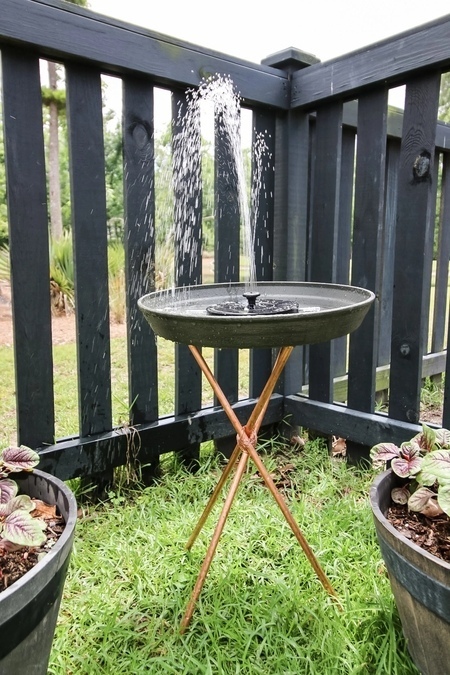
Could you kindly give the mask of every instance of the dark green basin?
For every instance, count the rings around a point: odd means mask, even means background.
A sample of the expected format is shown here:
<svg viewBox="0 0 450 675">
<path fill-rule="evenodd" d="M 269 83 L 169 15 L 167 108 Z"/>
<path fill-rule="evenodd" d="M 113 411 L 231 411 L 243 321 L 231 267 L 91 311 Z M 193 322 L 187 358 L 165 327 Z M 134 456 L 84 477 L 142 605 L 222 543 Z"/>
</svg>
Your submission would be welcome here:
<svg viewBox="0 0 450 675">
<path fill-rule="evenodd" d="M 351 286 L 302 282 L 258 282 L 257 289 L 263 298 L 295 301 L 300 309 L 294 314 L 219 316 L 207 314 L 206 307 L 241 298 L 247 287 L 242 283 L 212 284 L 178 288 L 150 293 L 139 299 L 138 305 L 156 335 L 178 343 L 221 348 L 236 347 L 240 348 L 292 346 L 323 342 L 350 333 L 360 325 L 375 297 L 371 291 Z"/>
</svg>

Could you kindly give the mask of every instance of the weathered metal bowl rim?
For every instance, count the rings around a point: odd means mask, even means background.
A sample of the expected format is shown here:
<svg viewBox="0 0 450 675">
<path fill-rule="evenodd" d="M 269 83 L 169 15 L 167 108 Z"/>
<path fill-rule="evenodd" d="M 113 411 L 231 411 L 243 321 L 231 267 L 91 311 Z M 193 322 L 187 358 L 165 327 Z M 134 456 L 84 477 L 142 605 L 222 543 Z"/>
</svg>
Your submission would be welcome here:
<svg viewBox="0 0 450 675">
<path fill-rule="evenodd" d="M 371 291 L 359 287 L 315 282 L 257 282 L 258 291 L 276 298 L 290 299 L 308 291 L 306 297 L 314 298 L 314 292 L 325 292 L 324 298 L 328 303 L 339 298 L 338 307 L 321 308 L 319 312 L 310 312 L 279 315 L 247 315 L 225 316 L 206 314 L 206 304 L 217 302 L 220 297 L 226 299 L 231 295 L 241 295 L 246 289 L 246 285 L 240 282 L 181 287 L 149 293 L 138 300 L 138 304 L 156 335 L 176 342 L 221 348 L 232 347 L 276 347 L 286 345 L 311 344 L 341 336 L 355 329 L 363 319 L 375 297 Z M 188 314 L 181 310 L 188 308 L 195 312 L 196 303 L 201 301 L 203 314 Z M 337 320 L 336 335 L 330 322 L 333 317 Z M 179 313 L 168 307 L 171 303 L 180 309 Z M 350 318 L 349 330 L 345 330 L 346 317 Z"/>
</svg>

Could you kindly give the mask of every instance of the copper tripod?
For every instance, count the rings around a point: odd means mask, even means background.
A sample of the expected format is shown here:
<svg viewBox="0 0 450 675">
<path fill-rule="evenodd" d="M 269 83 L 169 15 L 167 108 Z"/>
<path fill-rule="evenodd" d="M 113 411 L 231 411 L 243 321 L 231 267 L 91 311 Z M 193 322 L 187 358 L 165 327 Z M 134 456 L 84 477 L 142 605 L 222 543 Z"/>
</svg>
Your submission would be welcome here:
<svg viewBox="0 0 450 675">
<path fill-rule="evenodd" d="M 261 425 L 276 383 L 293 349 L 291 346 L 281 347 L 270 376 L 245 426 L 241 425 L 229 402 L 214 377 L 209 367 L 196 347 L 189 344 L 190 350 L 213 390 L 237 434 L 237 444 L 186 546 L 190 550 L 208 517 L 227 480 L 238 461 L 235 473 L 233 478 L 213 535 L 199 573 L 182 621 L 180 631 L 184 633 L 189 624 L 229 513 L 249 457 L 253 460 L 260 474 L 274 498 L 323 586 L 331 596 L 337 597 L 334 590 L 318 562 L 256 450 L 257 435 Z"/>
</svg>

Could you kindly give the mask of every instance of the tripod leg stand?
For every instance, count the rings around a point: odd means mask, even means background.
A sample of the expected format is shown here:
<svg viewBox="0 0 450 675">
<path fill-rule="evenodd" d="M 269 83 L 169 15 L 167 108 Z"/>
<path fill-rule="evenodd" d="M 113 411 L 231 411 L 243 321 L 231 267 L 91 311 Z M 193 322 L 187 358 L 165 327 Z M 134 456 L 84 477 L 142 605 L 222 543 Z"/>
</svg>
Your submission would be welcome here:
<svg viewBox="0 0 450 675">
<path fill-rule="evenodd" d="M 283 347 L 279 353 L 270 376 L 246 425 L 242 426 L 235 413 L 204 359 L 195 346 L 189 345 L 191 352 L 211 386 L 237 434 L 237 444 L 227 465 L 215 489 L 186 546 L 190 550 L 235 465 L 238 459 L 238 464 L 214 532 L 179 629 L 183 634 L 189 624 L 229 513 L 241 479 L 244 473 L 249 457 L 253 460 L 260 474 L 274 498 L 321 582 L 330 595 L 337 597 L 335 592 L 304 537 L 256 450 L 257 435 L 270 400 L 271 395 L 278 379 L 294 347 Z"/>
</svg>

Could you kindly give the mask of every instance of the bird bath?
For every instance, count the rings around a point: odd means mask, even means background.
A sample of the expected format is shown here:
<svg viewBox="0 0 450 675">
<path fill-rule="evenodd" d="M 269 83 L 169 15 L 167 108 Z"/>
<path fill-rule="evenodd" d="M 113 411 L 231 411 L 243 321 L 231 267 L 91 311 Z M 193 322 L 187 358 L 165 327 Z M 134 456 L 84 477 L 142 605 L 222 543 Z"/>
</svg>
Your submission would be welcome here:
<svg viewBox="0 0 450 675">
<path fill-rule="evenodd" d="M 240 215 L 243 223 L 244 254 L 249 264 L 247 283 L 225 283 L 176 288 L 148 294 L 139 299 L 138 304 L 156 336 L 187 345 L 213 390 L 237 435 L 236 446 L 186 546 L 191 548 L 228 478 L 234 472 L 224 504 L 181 624 L 181 632 L 185 631 L 190 621 L 249 457 L 253 461 L 325 589 L 335 598 L 335 593 L 256 450 L 257 436 L 275 386 L 294 347 L 324 342 L 350 333 L 360 325 L 375 297 L 370 291 L 356 287 L 331 284 L 291 282 L 256 282 L 255 252 L 257 243 L 255 225 L 258 220 L 258 195 L 264 188 L 264 155 L 267 149 L 264 135 L 256 133 L 254 141 L 254 185 L 251 191 L 252 208 L 247 204 L 244 166 L 240 140 L 240 99 L 228 77 L 215 76 L 201 83 L 198 89 L 188 91 L 186 110 L 181 107 L 177 125 L 181 129 L 174 144 L 175 238 L 178 258 L 181 262 L 178 270 L 182 278 L 197 258 L 198 252 L 193 235 L 192 203 L 197 200 L 201 181 L 200 162 L 192 162 L 201 145 L 199 102 L 202 98 L 212 101 L 221 138 L 228 150 L 237 182 Z M 244 427 L 239 420 L 201 353 L 200 347 L 229 348 L 280 348 L 271 373 Z"/>
<path fill-rule="evenodd" d="M 373 293 L 361 288 L 343 285 L 299 282 L 258 282 L 257 290 L 260 295 L 256 298 L 255 310 L 249 308 L 245 299 L 246 285 L 242 283 L 211 284 L 151 293 L 141 298 L 138 304 L 155 334 L 178 343 L 221 348 L 235 347 L 240 348 L 273 347 L 307 345 L 323 342 L 350 333 L 360 325 L 374 298 Z M 259 304 L 272 304 L 265 313 L 258 313 Z M 290 311 L 284 313 L 278 311 L 283 302 Z M 229 312 L 230 305 L 241 307 L 241 311 Z"/>
<path fill-rule="evenodd" d="M 190 550 L 208 517 L 229 476 L 235 472 L 213 535 L 181 623 L 181 633 L 185 631 L 191 620 L 193 613 L 249 457 L 252 459 L 292 530 L 323 586 L 333 598 L 336 594 L 259 456 L 256 449 L 257 435 L 276 383 L 295 345 L 303 345 L 324 342 L 352 332 L 360 325 L 375 297 L 372 292 L 358 287 L 331 284 L 290 282 L 261 282 L 249 292 L 245 284 L 237 283 L 202 285 L 151 293 L 139 299 L 138 304 L 155 334 L 178 343 L 188 344 L 192 354 L 211 386 L 237 434 L 236 446 L 186 546 Z M 239 420 L 199 350 L 201 346 L 224 348 L 280 347 L 272 372 L 245 426 Z"/>
</svg>

